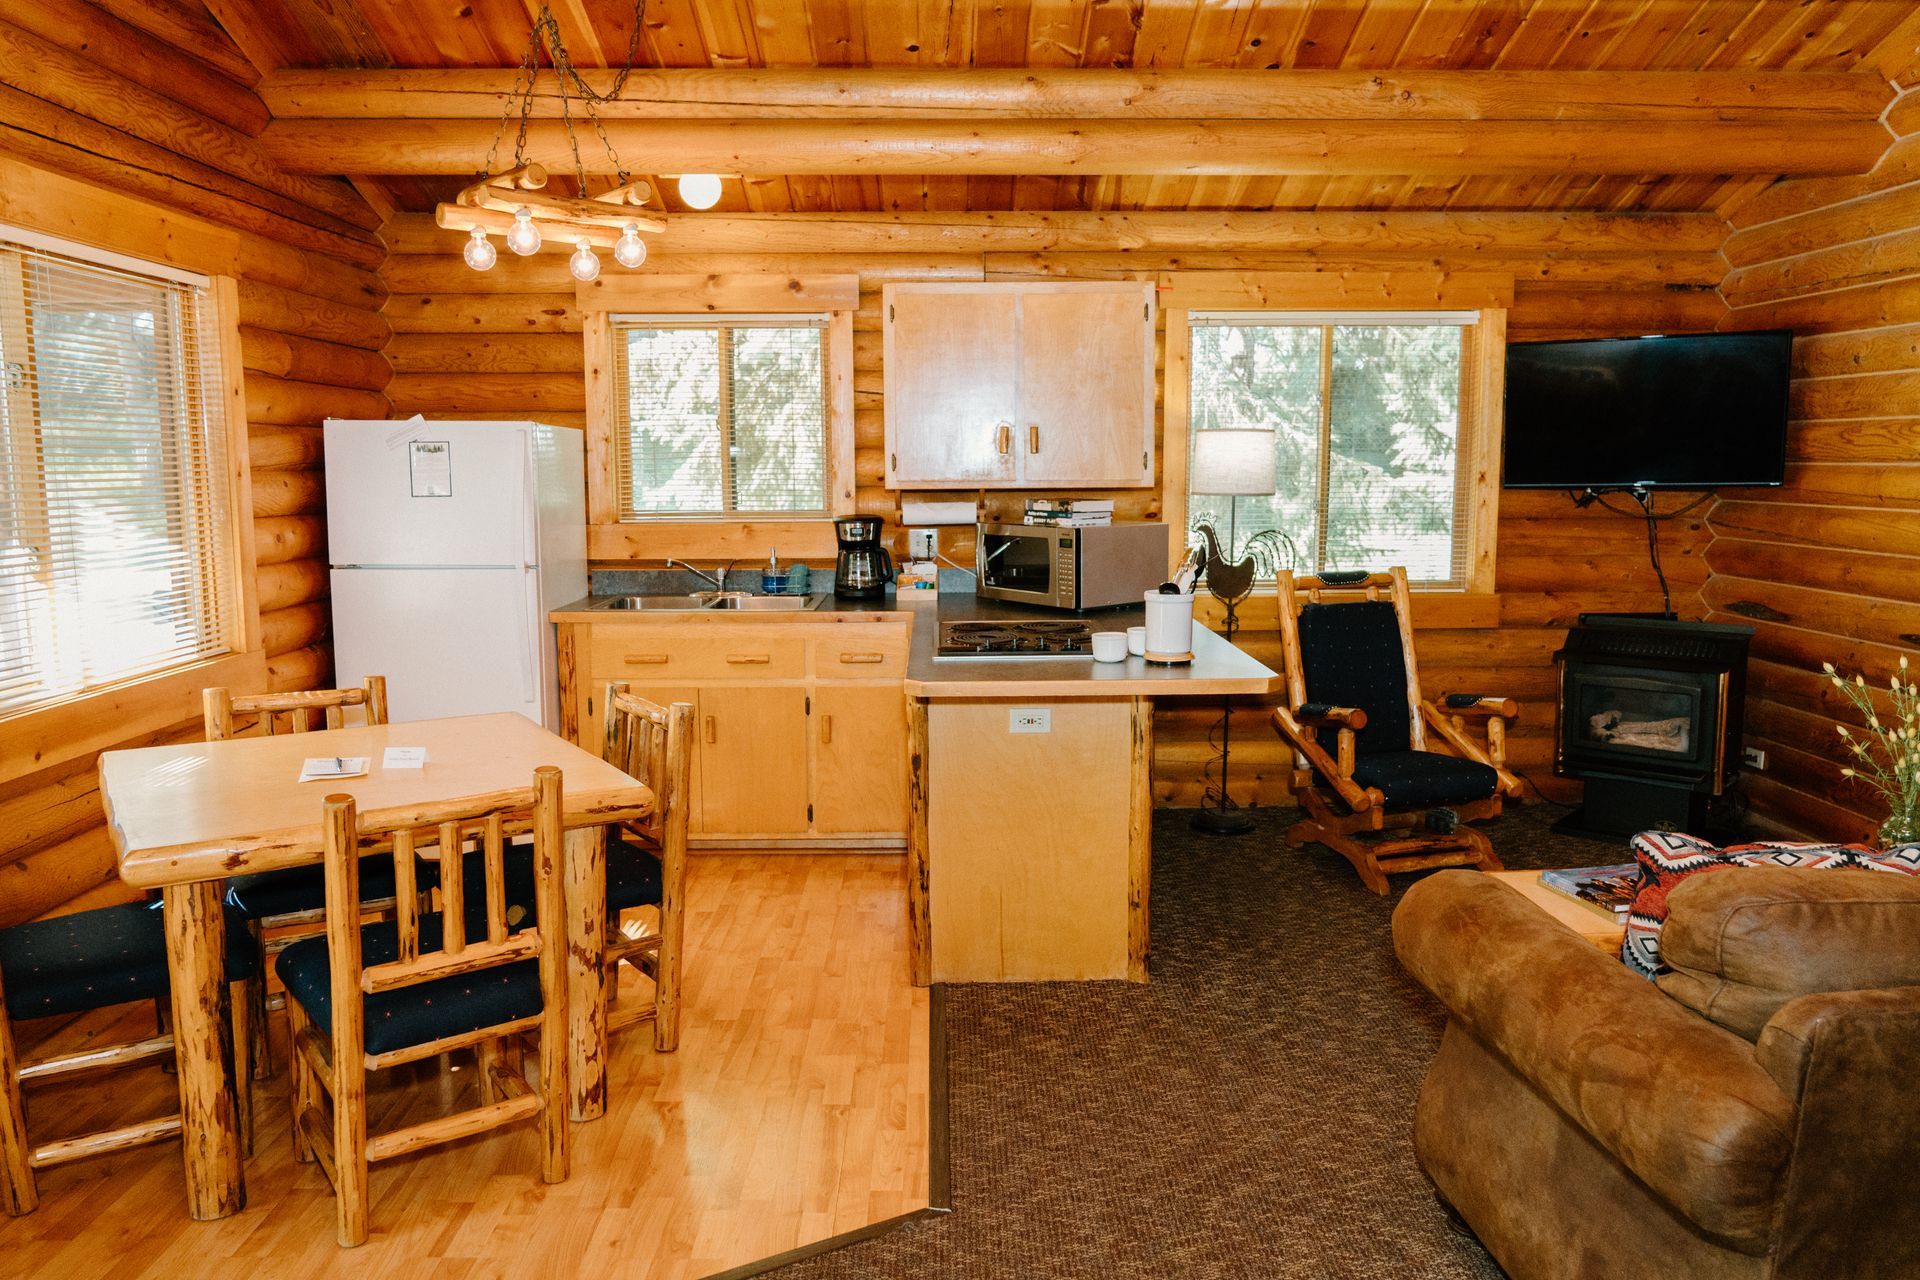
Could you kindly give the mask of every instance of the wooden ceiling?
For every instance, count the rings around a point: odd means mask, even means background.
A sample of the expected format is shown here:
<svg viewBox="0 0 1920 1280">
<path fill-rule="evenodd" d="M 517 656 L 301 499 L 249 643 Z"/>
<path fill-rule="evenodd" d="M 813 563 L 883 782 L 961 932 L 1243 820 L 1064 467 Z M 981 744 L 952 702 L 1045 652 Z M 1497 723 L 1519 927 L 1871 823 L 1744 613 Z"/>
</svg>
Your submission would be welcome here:
<svg viewBox="0 0 1920 1280">
<path fill-rule="evenodd" d="M 666 68 L 1075 68 L 1422 71 L 1684 71 L 1853 73 L 1910 85 L 1920 53 L 1920 5 L 1903 0 L 1054 0 L 648 0 L 637 44 L 637 65 Z M 1563 162 L 1538 172 L 1252 173 L 968 173 L 756 172 L 728 178 L 721 211 L 1281 209 L 1565 209 L 1728 212 L 1774 179 L 1765 172 L 1584 172 Z M 511 68 L 524 52 L 533 3 L 509 0 L 206 0 L 207 6 L 263 72 L 287 68 Z M 568 46 L 580 66 L 619 66 L 633 32 L 631 0 L 552 0 Z M 403 210 L 427 209 L 462 180 L 413 174 L 349 173 L 373 198 Z M 589 176 L 590 190 L 612 180 Z"/>
</svg>

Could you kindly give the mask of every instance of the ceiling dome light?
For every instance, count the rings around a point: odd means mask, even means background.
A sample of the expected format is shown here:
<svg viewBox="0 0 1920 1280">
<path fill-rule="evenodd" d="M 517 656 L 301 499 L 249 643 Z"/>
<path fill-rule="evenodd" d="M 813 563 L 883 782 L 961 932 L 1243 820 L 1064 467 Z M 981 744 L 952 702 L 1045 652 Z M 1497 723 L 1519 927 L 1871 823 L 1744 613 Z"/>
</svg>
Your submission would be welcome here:
<svg viewBox="0 0 1920 1280">
<path fill-rule="evenodd" d="M 636 223 L 627 223 L 613 248 L 613 255 L 620 265 L 627 268 L 637 268 L 646 260 L 647 248 L 640 236 Z"/>
<path fill-rule="evenodd" d="M 678 179 L 678 192 L 682 201 L 691 208 L 699 210 L 711 209 L 719 200 L 722 193 L 722 183 L 720 177 L 714 174 L 683 174 Z"/>
<path fill-rule="evenodd" d="M 494 265 L 497 259 L 496 251 L 487 238 L 486 233 L 482 228 L 476 227 L 471 230 L 469 242 L 463 248 L 463 258 L 468 266 L 477 271 L 486 271 Z"/>
<path fill-rule="evenodd" d="M 508 231 L 505 237 L 508 248 L 518 256 L 528 256 L 538 251 L 541 246 L 541 236 L 529 209 L 522 207 L 516 211 L 514 224 Z"/>
<path fill-rule="evenodd" d="M 590 282 L 600 274 L 600 263 L 585 239 L 576 242 L 577 246 L 569 261 L 569 270 L 573 277 L 583 283 Z"/>
</svg>

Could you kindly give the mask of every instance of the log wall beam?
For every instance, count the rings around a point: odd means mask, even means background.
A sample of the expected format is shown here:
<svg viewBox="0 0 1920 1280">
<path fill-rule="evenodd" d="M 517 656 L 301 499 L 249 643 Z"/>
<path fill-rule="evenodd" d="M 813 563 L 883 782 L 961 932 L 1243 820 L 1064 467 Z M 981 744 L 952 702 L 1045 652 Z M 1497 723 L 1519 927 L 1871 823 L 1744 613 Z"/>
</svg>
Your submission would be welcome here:
<svg viewBox="0 0 1920 1280">
<path fill-rule="evenodd" d="M 653 172 L 716 172 L 742 174 L 1347 175 L 1699 174 L 1833 175 L 1865 172 L 1877 161 L 1892 137 L 1875 118 L 1793 117 L 1769 121 L 1553 120 L 914 120 L 609 120 L 604 127 L 617 154 Z M 491 145 L 497 124 L 482 119 L 305 120 L 275 120 L 259 140 L 286 171 L 299 174 L 444 175 L 469 173 Z M 571 169 L 575 158 L 561 121 L 533 121 L 527 133 L 526 158 L 561 173 Z M 591 173 L 615 172 L 604 148 L 582 148 L 581 158 Z"/>
<path fill-rule="evenodd" d="M 1001 118 L 1104 119 L 1288 119 L 1773 120 L 1795 115 L 1871 119 L 1884 109 L 1892 94 L 1886 80 L 1870 74 L 1725 71 L 1682 72 L 1367 70 L 1066 70 L 1038 67 L 1017 69 L 676 69 L 634 71 L 620 99 L 599 108 L 603 119 L 685 119 L 986 120 Z M 258 90 L 276 119 L 473 119 L 497 122 L 513 87 L 516 70 L 467 68 L 423 70 L 283 70 L 267 77 Z M 562 111 L 552 77 L 543 77 L 534 97 L 533 116 L 556 119 Z M 610 88 L 616 72 L 592 69 L 583 73 L 599 92 Z"/>
</svg>

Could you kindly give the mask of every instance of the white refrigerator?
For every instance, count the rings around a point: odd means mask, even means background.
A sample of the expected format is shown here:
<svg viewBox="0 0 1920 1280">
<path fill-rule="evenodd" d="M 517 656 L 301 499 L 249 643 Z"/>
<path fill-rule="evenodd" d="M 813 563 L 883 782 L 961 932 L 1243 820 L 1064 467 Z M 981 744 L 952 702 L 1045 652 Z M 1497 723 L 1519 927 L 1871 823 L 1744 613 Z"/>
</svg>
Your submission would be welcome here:
<svg viewBox="0 0 1920 1280">
<path fill-rule="evenodd" d="M 324 428 L 327 512 L 336 677 L 343 688 L 377 673 L 387 678 L 390 715 L 396 721 L 513 710 L 557 733 L 559 724 L 555 630 L 546 613 L 587 594 L 583 433 L 529 421 L 433 422 L 328 419 Z"/>
</svg>

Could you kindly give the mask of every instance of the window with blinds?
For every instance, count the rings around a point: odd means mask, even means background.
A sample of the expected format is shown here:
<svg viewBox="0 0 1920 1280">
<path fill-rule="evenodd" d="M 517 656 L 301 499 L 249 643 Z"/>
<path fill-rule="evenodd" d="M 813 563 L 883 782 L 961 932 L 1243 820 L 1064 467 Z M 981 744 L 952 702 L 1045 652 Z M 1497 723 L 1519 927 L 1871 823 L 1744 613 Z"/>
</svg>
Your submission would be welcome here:
<svg viewBox="0 0 1920 1280">
<path fill-rule="evenodd" d="M 1189 521 L 1209 521 L 1223 536 L 1235 524 L 1243 535 L 1276 528 L 1297 548 L 1296 572 L 1375 570 L 1404 564 L 1411 581 L 1428 587 L 1463 588 L 1467 583 L 1470 486 L 1460 463 L 1465 419 L 1462 373 L 1475 312 L 1317 314 L 1191 313 L 1190 445 L 1202 432 L 1217 428 L 1271 428 L 1277 481 L 1271 496 L 1189 495 Z"/>
<path fill-rule="evenodd" d="M 207 282 L 155 267 L 150 275 L 121 260 L 91 261 L 0 227 L 0 716 L 229 651 L 232 585 L 219 346 Z"/>
<path fill-rule="evenodd" d="M 826 342 L 828 316 L 734 316 L 720 321 L 612 316 L 615 465 L 620 519 L 828 514 Z"/>
</svg>

